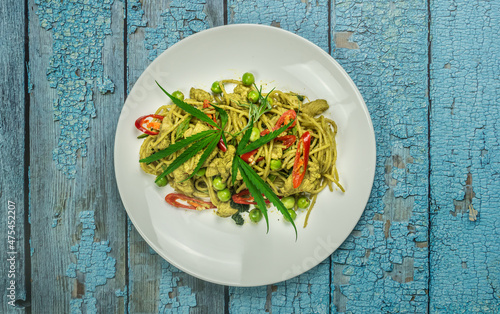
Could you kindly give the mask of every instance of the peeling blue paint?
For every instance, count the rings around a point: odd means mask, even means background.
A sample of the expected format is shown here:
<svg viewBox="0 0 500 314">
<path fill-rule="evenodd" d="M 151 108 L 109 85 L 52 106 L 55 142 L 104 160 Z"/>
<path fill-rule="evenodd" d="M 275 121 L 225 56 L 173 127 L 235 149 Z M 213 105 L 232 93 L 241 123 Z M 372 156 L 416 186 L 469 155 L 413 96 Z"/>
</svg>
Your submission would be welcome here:
<svg viewBox="0 0 500 314">
<path fill-rule="evenodd" d="M 190 35 L 201 31 L 209 27 L 209 23 L 207 20 L 207 16 L 203 11 L 206 1 L 200 0 L 187 2 L 180 0 L 172 0 L 168 8 L 160 14 L 160 21 L 156 27 L 150 27 L 145 29 L 145 46 L 149 53 L 148 60 L 153 60 L 166 49 L 180 40 Z"/>
<path fill-rule="evenodd" d="M 160 299 L 158 305 L 158 313 L 190 313 L 190 309 L 197 304 L 195 295 L 188 286 L 183 286 L 179 285 L 179 277 L 175 275 L 181 271 L 179 270 L 164 260 L 161 261 L 162 271 L 159 288 L 159 295 Z"/>
<path fill-rule="evenodd" d="M 371 113 L 377 140 L 377 162 L 375 181 L 367 208 L 354 231 L 332 256 L 333 293 L 333 311 L 345 313 L 364 312 L 380 312 L 387 313 L 402 312 L 423 313 L 427 311 L 428 250 L 427 246 L 428 216 L 428 151 L 427 111 L 428 103 L 426 92 L 428 54 L 427 49 L 427 7 L 425 2 L 369 2 L 357 0 L 337 0 L 332 13 L 335 33 L 352 33 L 350 39 L 360 49 L 343 49 L 342 45 L 337 47 L 334 36 L 333 55 L 350 75 L 360 90 Z"/>
<path fill-rule="evenodd" d="M 446 1 L 431 1 L 432 18 L 431 31 L 431 85 L 430 94 L 432 103 L 431 120 L 431 227 L 430 265 L 431 269 L 430 292 L 430 311 L 437 313 L 500 313 L 500 307 L 500 163 L 500 126 L 498 120 L 500 113 L 500 3 L 484 1 Z M 477 220 L 470 221 L 469 206 L 481 213 Z"/>
<path fill-rule="evenodd" d="M 138 27 L 144 27 L 147 25 L 147 21 L 144 17 L 144 11 L 142 8 L 142 4 L 140 0 L 127 0 L 127 27 L 129 35 L 135 33 Z"/>
<path fill-rule="evenodd" d="M 279 1 L 271 3 L 257 0 L 258 4 L 254 1 L 228 0 L 229 13 L 229 24 L 248 23 L 256 23 L 276 26 L 295 33 L 315 43 L 328 53 L 328 5 L 329 1 L 324 0 L 312 1 L 303 1 L 289 0 Z"/>
<path fill-rule="evenodd" d="M 89 137 L 90 120 L 96 117 L 96 110 L 93 98 L 93 89 L 96 88 L 102 93 L 114 92 L 114 84 L 103 74 L 102 53 L 105 37 L 111 34 L 111 10 L 112 0 L 77 0 L 69 2 L 57 1 L 46 1 L 34 0 L 38 7 L 36 12 L 39 18 L 41 27 L 52 32 L 54 53 L 50 60 L 47 76 L 50 86 L 56 89 L 58 97 L 53 103 L 54 120 L 59 122 L 60 128 L 60 134 L 57 146 L 52 153 L 57 169 L 61 170 L 68 178 L 74 178 L 76 171 L 76 163 L 78 155 L 87 156 L 87 147 L 86 142 Z"/>
<path fill-rule="evenodd" d="M 82 224 L 82 229 L 80 243 L 71 247 L 71 251 L 76 257 L 76 263 L 70 264 L 66 272 L 66 276 L 77 279 L 77 272 L 84 274 L 85 281 L 81 283 L 85 285 L 85 292 L 81 299 L 72 299 L 70 304 L 71 308 L 71 313 L 81 313 L 81 307 L 83 302 L 86 306 L 87 312 L 94 313 L 98 311 L 96 307 L 97 301 L 93 294 L 97 286 L 101 286 L 106 284 L 107 279 L 114 278 L 116 270 L 116 260 L 107 254 L 112 250 L 109 246 L 109 241 L 94 242 L 95 230 L 96 228 L 94 216 L 94 211 L 83 211 L 78 215 Z"/>
</svg>

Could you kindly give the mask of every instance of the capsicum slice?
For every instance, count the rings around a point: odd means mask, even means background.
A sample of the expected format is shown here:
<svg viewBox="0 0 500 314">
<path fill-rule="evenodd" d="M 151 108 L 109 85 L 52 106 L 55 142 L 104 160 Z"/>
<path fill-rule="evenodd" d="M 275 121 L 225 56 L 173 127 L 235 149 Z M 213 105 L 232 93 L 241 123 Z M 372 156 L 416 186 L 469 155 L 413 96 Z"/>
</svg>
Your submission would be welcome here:
<svg viewBox="0 0 500 314">
<path fill-rule="evenodd" d="M 165 196 L 165 201 L 171 205 L 176 207 L 197 210 L 203 210 L 217 207 L 210 202 L 207 202 L 196 198 L 190 197 L 180 193 L 171 193 Z M 178 200 L 185 201 L 187 205 L 179 202 Z"/>
<path fill-rule="evenodd" d="M 163 121 L 164 116 L 153 114 L 149 114 L 151 115 L 146 115 L 138 118 L 135 122 L 135 124 L 136 128 L 146 134 L 151 135 L 157 135 L 159 132 L 161 124 L 162 123 L 154 120 L 156 119 L 162 121 Z"/>
</svg>

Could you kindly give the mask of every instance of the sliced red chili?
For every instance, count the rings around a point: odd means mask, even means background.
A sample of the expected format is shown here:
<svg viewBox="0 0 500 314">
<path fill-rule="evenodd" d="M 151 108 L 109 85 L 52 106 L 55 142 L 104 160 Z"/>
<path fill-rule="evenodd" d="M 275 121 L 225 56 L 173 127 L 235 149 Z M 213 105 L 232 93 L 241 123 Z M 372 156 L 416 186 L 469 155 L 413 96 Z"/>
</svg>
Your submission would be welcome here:
<svg viewBox="0 0 500 314">
<path fill-rule="evenodd" d="M 277 137 L 276 140 L 282 141 L 285 146 L 284 150 L 288 148 L 295 143 L 296 139 L 296 136 L 294 135 L 284 135 L 286 136 Z"/>
<path fill-rule="evenodd" d="M 285 112 L 284 112 L 278 120 L 273 130 L 276 130 L 283 126 L 288 124 L 291 120 L 294 120 L 293 124 L 289 127 L 288 126 L 287 130 L 293 128 L 296 124 L 297 121 L 296 116 L 296 112 L 293 110 L 289 110 Z"/>
<path fill-rule="evenodd" d="M 149 114 L 151 115 L 146 115 L 138 118 L 135 122 L 135 124 L 136 128 L 144 133 L 151 135 L 157 135 L 159 132 L 159 126 L 162 124 L 157 124 L 157 122 L 154 122 L 154 119 L 157 119 L 161 121 L 163 120 L 164 116 L 153 114 Z"/>
<path fill-rule="evenodd" d="M 253 195 L 252 197 L 248 189 L 246 189 L 237 194 L 232 195 L 232 199 L 235 203 L 240 204 L 252 204 L 254 205 L 258 203 L 256 202 L 255 201 Z M 269 205 L 270 201 L 266 199 L 265 201 L 267 205 L 268 203 Z"/>
<path fill-rule="evenodd" d="M 304 178 L 307 168 L 311 140 L 311 136 L 309 132 L 305 132 L 300 138 L 298 143 L 297 150 L 292 173 L 293 183 L 293 188 L 298 188 L 301 184 Z"/>
<path fill-rule="evenodd" d="M 225 145 L 222 137 L 221 137 L 218 143 L 218 147 L 221 151 L 226 152 L 227 150 L 227 149 L 226 145 Z"/>
<path fill-rule="evenodd" d="M 272 131 L 273 131 L 277 130 L 283 126 L 288 124 L 291 120 L 294 120 L 293 124 L 289 127 L 288 126 L 287 131 L 295 126 L 297 121 L 296 116 L 296 112 L 293 110 L 289 110 L 285 112 L 284 112 L 277 121 L 274 127 L 270 130 L 271 129 L 266 129 L 262 131 L 261 131 L 260 135 L 263 136 L 268 134 Z"/>
<path fill-rule="evenodd" d="M 180 193 L 171 193 L 165 196 L 165 201 L 171 205 L 179 208 L 183 208 L 197 210 L 203 210 L 217 207 L 210 202 L 207 202 L 196 198 L 190 197 Z M 178 200 L 185 201 L 188 205 L 178 202 Z"/>
<path fill-rule="evenodd" d="M 258 149 L 258 148 L 242 155 L 241 156 L 242 160 L 249 164 L 253 164 L 252 165 L 264 159 L 263 155 L 256 160 L 254 159 L 254 155 L 257 153 Z"/>
</svg>

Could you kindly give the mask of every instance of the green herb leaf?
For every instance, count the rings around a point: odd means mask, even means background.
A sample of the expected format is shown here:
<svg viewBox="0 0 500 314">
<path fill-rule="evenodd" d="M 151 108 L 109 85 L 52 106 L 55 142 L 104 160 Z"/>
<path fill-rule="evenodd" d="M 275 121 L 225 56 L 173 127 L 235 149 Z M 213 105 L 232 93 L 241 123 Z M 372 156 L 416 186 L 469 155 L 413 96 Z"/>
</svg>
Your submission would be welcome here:
<svg viewBox="0 0 500 314">
<path fill-rule="evenodd" d="M 240 142 L 236 151 L 236 155 L 240 155 L 242 150 L 243 150 L 249 141 L 252 132 L 252 128 L 248 128 L 244 134 L 241 141 Z M 253 117 L 252 119 L 249 125 L 253 125 Z"/>
<path fill-rule="evenodd" d="M 251 179 L 248 171 L 243 167 L 243 163 L 249 167 L 238 155 L 235 155 L 234 161 L 236 161 L 242 175 L 244 181 L 250 193 L 253 197 L 262 213 L 265 218 L 267 227 L 267 232 L 269 232 L 269 222 L 267 213 L 267 209 L 265 201 L 262 195 L 259 190 L 254 184 L 265 184 L 259 176 L 260 182 L 256 182 Z M 250 172 L 255 173 L 250 167 Z"/>
<path fill-rule="evenodd" d="M 226 111 L 219 107 L 215 105 L 211 104 L 219 114 L 221 120 L 221 124 L 220 128 L 222 131 L 225 127 L 228 121 L 228 115 Z"/>
<path fill-rule="evenodd" d="M 183 181 L 187 180 L 194 176 L 203 165 L 210 155 L 213 152 L 219 141 L 220 137 L 219 133 L 215 134 L 210 136 L 210 142 L 200 158 L 195 169 L 193 171 L 189 176 L 189 177 L 184 180 Z"/>
<path fill-rule="evenodd" d="M 188 147 L 185 151 L 174 160 L 165 171 L 156 178 L 155 182 L 162 178 L 171 173 L 188 160 L 198 153 L 200 150 L 204 148 L 213 140 L 213 136 L 209 136 L 204 138 Z"/>
<path fill-rule="evenodd" d="M 291 120 L 287 125 L 285 125 L 278 129 L 266 135 L 261 137 L 257 140 L 256 141 L 249 144 L 241 150 L 240 151 L 238 155 L 244 154 L 260 147 L 266 144 L 272 140 L 277 137 L 282 133 L 289 127 L 292 125 L 295 120 Z"/>
<path fill-rule="evenodd" d="M 194 142 L 206 137 L 217 132 L 216 130 L 207 130 L 195 134 L 187 138 L 173 144 L 164 149 L 157 152 L 145 158 L 138 160 L 141 162 L 150 163 L 166 157 L 172 154 Z"/>
<path fill-rule="evenodd" d="M 230 207 L 237 210 L 241 213 L 242 212 L 247 212 L 249 210 L 250 206 L 249 204 L 240 204 L 233 201 L 231 197 L 230 202 Z"/>
<path fill-rule="evenodd" d="M 170 94 L 156 81 L 157 84 L 160 88 L 173 102 L 176 105 L 185 111 L 197 118 L 217 128 L 219 128 L 219 126 L 203 112 L 196 108 L 174 97 Z"/>
<path fill-rule="evenodd" d="M 176 135 L 175 139 L 177 140 L 182 137 L 185 131 L 189 128 L 189 124 L 192 118 L 192 117 L 190 114 L 187 118 L 180 123 L 176 131 Z"/>
<path fill-rule="evenodd" d="M 253 184 L 255 184 L 255 187 L 259 190 L 256 192 L 252 192 L 249 187 L 250 192 L 258 204 L 259 208 L 263 207 L 258 203 L 260 198 L 264 203 L 264 200 L 261 193 L 265 195 L 279 210 L 288 221 L 290 221 L 294 228 L 296 237 L 298 236 L 297 231 L 295 224 L 288 211 L 281 201 L 269 186 L 255 173 L 251 167 L 242 160 L 239 161 L 239 166 L 248 177 L 247 180 Z M 241 159 L 238 155 L 235 157 Z M 244 179 L 245 183 L 249 184 Z M 266 219 L 267 222 L 267 216 Z"/>
<path fill-rule="evenodd" d="M 233 158 L 232 167 L 232 183 L 234 187 L 236 180 L 239 167 L 238 166 L 238 162 L 236 158 Z M 235 156 L 237 156 L 236 154 Z"/>
<path fill-rule="evenodd" d="M 240 213 L 238 212 L 234 214 L 230 217 L 235 221 L 236 225 L 242 225 L 244 224 L 244 220 Z"/>
</svg>

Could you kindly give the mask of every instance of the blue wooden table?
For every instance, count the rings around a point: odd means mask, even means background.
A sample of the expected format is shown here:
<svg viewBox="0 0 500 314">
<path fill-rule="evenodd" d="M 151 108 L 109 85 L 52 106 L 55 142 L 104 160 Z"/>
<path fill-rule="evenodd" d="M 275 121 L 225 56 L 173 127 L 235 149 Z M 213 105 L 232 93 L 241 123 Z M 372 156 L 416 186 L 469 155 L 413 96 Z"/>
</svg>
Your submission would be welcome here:
<svg viewBox="0 0 500 314">
<path fill-rule="evenodd" d="M 0 313 L 242 313 L 324 313 L 328 312 L 351 313 L 496 313 L 500 312 L 500 25 L 500 1 L 432 0 L 423 1 L 317 0 L 251 1 L 233 0 L 1 0 L 0 5 L 0 178 L 1 218 Z M 277 26 L 307 38 L 332 55 L 346 69 L 362 93 L 371 114 L 377 138 L 377 170 L 370 200 L 358 225 L 339 250 L 315 268 L 295 278 L 274 285 L 249 288 L 224 287 L 196 279 L 176 269 L 153 252 L 129 222 L 117 191 L 113 166 L 113 147 L 116 124 L 128 91 L 151 61 L 175 42 L 210 27 L 235 23 L 256 23 Z"/>
</svg>

